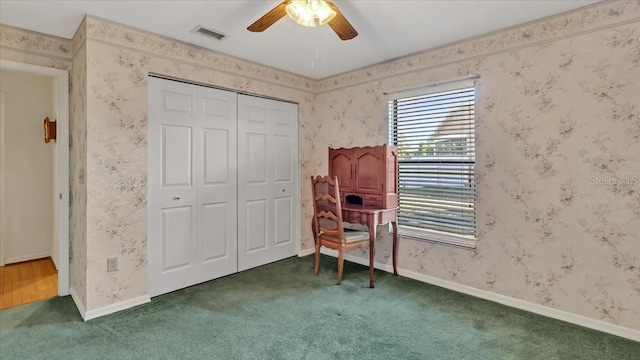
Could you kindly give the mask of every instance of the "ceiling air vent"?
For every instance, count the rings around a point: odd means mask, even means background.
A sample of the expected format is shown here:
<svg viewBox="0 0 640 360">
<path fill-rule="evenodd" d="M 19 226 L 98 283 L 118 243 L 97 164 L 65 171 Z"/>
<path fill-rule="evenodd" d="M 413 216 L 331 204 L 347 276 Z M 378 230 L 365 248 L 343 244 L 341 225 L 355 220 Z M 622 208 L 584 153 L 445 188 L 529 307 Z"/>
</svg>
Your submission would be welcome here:
<svg viewBox="0 0 640 360">
<path fill-rule="evenodd" d="M 212 37 L 218 40 L 222 40 L 228 37 L 228 36 L 220 32 L 210 29 L 204 27 L 200 25 L 199 25 L 194 29 L 191 31 L 194 33 L 199 33 L 205 35 L 209 37 Z"/>
</svg>

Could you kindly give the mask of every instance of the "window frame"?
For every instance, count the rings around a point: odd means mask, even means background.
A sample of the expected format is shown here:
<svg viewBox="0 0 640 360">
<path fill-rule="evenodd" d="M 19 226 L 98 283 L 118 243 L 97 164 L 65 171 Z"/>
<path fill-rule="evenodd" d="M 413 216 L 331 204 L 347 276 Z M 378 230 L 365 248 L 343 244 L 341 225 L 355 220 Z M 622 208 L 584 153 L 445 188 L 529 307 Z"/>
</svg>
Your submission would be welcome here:
<svg viewBox="0 0 640 360">
<path fill-rule="evenodd" d="M 427 96 L 460 89 L 474 88 L 473 99 L 474 109 L 477 97 L 474 78 L 453 81 L 401 91 L 387 93 L 387 122 L 389 133 L 389 141 L 391 145 L 397 146 L 397 138 L 394 133 L 394 129 L 397 129 L 397 120 L 393 114 L 394 102 L 400 100 L 415 97 Z M 477 226 L 474 220 L 473 231 L 473 236 L 460 234 L 433 229 L 414 227 L 399 223 L 398 228 L 399 235 L 412 239 L 472 249 L 476 249 L 477 237 Z M 475 154 L 475 125 L 476 119 L 474 111 L 472 120 L 474 148 L 472 156 L 461 156 L 457 157 L 445 154 L 437 157 L 447 162 L 472 166 L 473 174 L 469 181 L 475 183 L 475 171 L 476 167 Z M 446 143 L 453 139 L 468 139 L 466 134 L 455 133 L 446 135 L 436 142 Z M 477 217 L 477 194 L 474 187 L 473 194 L 473 217 Z M 400 166 L 398 166 L 398 196 L 400 196 Z M 433 146 L 433 155 L 437 156 L 437 146 Z"/>
</svg>

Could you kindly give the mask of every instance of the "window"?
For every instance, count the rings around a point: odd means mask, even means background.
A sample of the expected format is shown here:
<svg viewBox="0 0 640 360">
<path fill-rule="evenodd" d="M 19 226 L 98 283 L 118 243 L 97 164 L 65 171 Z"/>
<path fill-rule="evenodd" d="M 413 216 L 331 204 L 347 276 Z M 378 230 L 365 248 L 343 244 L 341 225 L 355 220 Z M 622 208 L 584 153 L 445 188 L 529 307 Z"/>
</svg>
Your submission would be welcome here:
<svg viewBox="0 0 640 360">
<path fill-rule="evenodd" d="M 399 205 L 398 220 L 401 235 L 466 247 L 475 247 L 475 147 L 474 112 L 475 90 L 472 80 L 468 80 L 415 91 L 392 94 L 389 103 L 390 142 L 398 148 L 398 183 Z"/>
</svg>

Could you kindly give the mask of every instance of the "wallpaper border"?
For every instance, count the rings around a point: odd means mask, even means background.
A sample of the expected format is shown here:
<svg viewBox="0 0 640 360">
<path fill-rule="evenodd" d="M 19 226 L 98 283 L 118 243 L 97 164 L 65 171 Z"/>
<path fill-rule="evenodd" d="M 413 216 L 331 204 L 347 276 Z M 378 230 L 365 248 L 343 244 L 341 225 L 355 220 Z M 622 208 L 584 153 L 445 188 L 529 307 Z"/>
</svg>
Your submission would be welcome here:
<svg viewBox="0 0 640 360">
<path fill-rule="evenodd" d="M 71 40 L 35 31 L 0 23 L 0 49 L 8 49 L 31 55 L 42 56 L 58 60 L 71 61 L 73 56 L 71 48 Z M 15 46 L 19 44 L 23 46 Z"/>
<path fill-rule="evenodd" d="M 395 59 L 375 64 L 318 80 L 316 94 L 333 91 L 421 71 L 521 49 L 559 40 L 571 38 L 619 26 L 640 22 L 640 1 L 605 1 L 524 23 L 476 36 L 449 43 Z M 537 33 L 538 27 L 547 30 L 546 25 L 554 22 L 565 26 L 562 34 L 545 36 Z M 587 24 L 579 19 L 584 12 L 596 12 L 598 22 Z M 610 20 L 615 17 L 624 15 L 624 11 L 615 10 L 616 6 L 625 9 L 626 4 L 632 4 L 630 14 L 621 20 L 614 21 Z M 471 49 L 464 48 L 478 42 L 486 42 L 486 46 L 477 46 Z M 584 27 L 581 29 L 565 29 L 571 24 Z M 512 38 L 503 39 L 505 34 L 510 34 Z M 429 64 L 426 66 L 419 66 L 419 64 Z M 407 68 L 411 70 L 401 70 Z"/>
<path fill-rule="evenodd" d="M 91 15 L 86 15 L 86 40 L 109 45 L 144 54 L 151 55 L 167 60 L 178 61 L 230 75 L 241 76 L 253 80 L 289 88 L 308 93 L 315 94 L 316 80 L 241 58 L 161 35 L 110 20 Z M 203 65 L 202 56 L 212 59 L 229 59 L 234 65 L 235 71 L 222 67 L 216 67 L 209 65 Z M 95 25 L 112 26 L 116 28 L 109 36 L 96 36 Z M 161 48 L 170 50 L 174 53 L 170 55 L 154 49 L 147 50 L 149 44 L 147 43 L 152 38 Z M 117 34 L 119 28 L 134 33 L 134 38 L 128 34 Z M 195 62 L 192 58 L 201 60 Z M 142 37 L 142 39 L 136 38 L 135 36 Z M 187 57 L 185 53 L 192 56 Z"/>
</svg>

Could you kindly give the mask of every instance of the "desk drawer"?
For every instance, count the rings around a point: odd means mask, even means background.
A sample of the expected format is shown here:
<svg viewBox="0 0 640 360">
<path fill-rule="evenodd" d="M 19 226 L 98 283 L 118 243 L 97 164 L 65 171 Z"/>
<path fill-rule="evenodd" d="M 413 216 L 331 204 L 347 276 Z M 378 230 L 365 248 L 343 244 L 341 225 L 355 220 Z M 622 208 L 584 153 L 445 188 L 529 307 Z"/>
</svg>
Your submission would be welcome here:
<svg viewBox="0 0 640 360">
<path fill-rule="evenodd" d="M 373 207 L 380 208 L 382 207 L 383 200 L 381 195 L 375 195 L 367 194 L 364 199 L 365 205 L 369 207 Z"/>
<path fill-rule="evenodd" d="M 367 202 L 371 201 L 375 201 L 382 202 L 382 195 L 376 195 L 366 194 L 364 197 Z"/>
<path fill-rule="evenodd" d="M 364 198 L 364 202 L 365 206 L 379 208 L 383 207 L 382 206 L 382 196 L 380 195 L 365 195 Z"/>
</svg>

